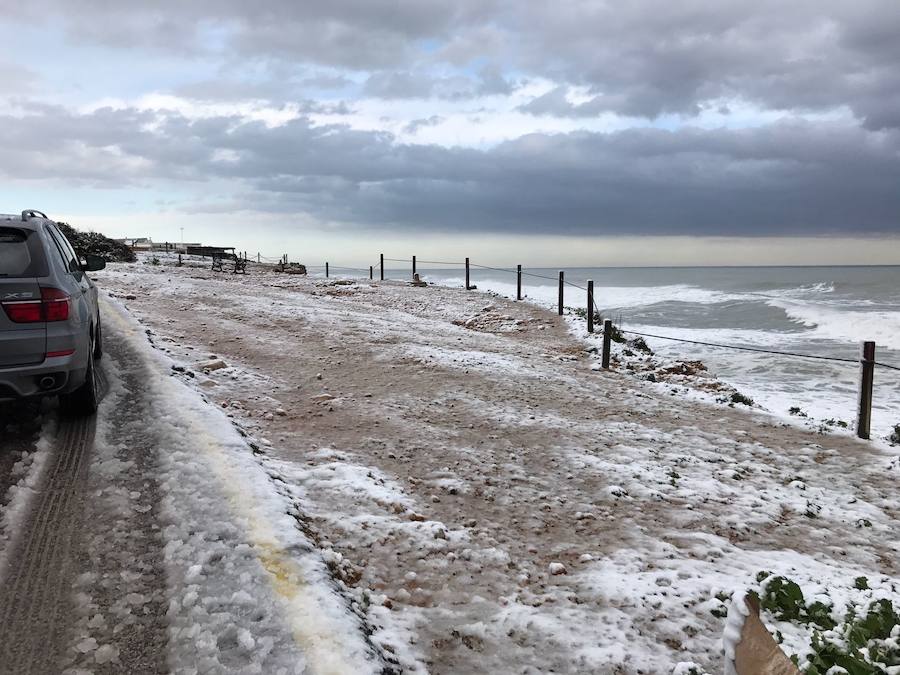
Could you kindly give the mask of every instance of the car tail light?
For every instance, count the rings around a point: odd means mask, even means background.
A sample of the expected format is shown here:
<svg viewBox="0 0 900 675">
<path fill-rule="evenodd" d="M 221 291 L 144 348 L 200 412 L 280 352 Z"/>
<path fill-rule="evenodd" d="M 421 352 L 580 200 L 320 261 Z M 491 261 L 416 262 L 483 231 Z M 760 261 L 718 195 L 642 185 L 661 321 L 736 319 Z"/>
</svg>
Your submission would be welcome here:
<svg viewBox="0 0 900 675">
<path fill-rule="evenodd" d="M 41 287 L 41 299 L 44 316 L 44 320 L 48 322 L 61 321 L 67 320 L 69 316 L 69 296 L 61 290 L 50 287 Z"/>
<path fill-rule="evenodd" d="M 68 320 L 70 299 L 63 291 L 55 288 L 41 288 L 41 300 L 9 301 L 0 303 L 10 320 L 16 323 L 29 323 L 63 321 Z"/>
<path fill-rule="evenodd" d="M 3 302 L 2 305 L 6 313 L 10 320 L 16 323 L 28 323 L 43 322 L 43 318 L 42 305 L 41 301 L 19 301 Z"/>
</svg>

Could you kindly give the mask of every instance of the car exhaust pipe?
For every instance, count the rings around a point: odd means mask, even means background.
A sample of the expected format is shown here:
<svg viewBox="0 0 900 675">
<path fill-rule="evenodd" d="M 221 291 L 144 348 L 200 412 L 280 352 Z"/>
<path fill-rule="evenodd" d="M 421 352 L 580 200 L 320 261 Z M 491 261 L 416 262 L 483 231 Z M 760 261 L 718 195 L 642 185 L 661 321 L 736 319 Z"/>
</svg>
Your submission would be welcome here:
<svg viewBox="0 0 900 675">
<path fill-rule="evenodd" d="M 56 385 L 56 378 L 52 376 L 44 376 L 39 381 L 39 385 L 42 390 L 48 390 L 54 388 Z"/>
</svg>

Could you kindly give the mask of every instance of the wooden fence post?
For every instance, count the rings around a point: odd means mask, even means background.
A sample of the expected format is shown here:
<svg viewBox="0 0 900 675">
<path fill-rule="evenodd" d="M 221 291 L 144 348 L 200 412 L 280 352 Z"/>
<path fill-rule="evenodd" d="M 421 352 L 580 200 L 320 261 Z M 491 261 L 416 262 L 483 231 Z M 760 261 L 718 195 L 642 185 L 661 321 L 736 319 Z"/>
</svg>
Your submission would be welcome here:
<svg viewBox="0 0 900 675">
<path fill-rule="evenodd" d="M 870 436 L 870 430 L 875 358 L 875 341 L 866 341 L 861 344 L 860 361 L 860 379 L 859 404 L 857 426 L 857 437 L 868 440 Z"/>
<path fill-rule="evenodd" d="M 384 253 L 380 254 L 380 280 L 383 281 L 384 279 Z"/>
<path fill-rule="evenodd" d="M 564 271 L 560 270 L 559 273 L 558 303 L 558 315 L 562 317 L 564 310 Z"/>
<path fill-rule="evenodd" d="M 412 270 L 413 278 L 415 278 L 416 272 L 416 257 L 414 254 L 412 257 Z"/>
<path fill-rule="evenodd" d="M 608 369 L 610 364 L 611 338 L 612 334 L 612 321 L 609 319 L 604 320 L 602 351 L 602 366 L 604 369 Z"/>
<path fill-rule="evenodd" d="M 593 280 L 587 280 L 587 329 L 589 333 L 593 333 L 593 319 L 594 315 L 593 306 Z"/>
<path fill-rule="evenodd" d="M 179 267 L 182 266 L 182 255 L 180 252 L 178 255 L 178 265 Z"/>
<path fill-rule="evenodd" d="M 329 276 L 329 263 L 326 261 L 325 265 L 325 269 L 326 277 L 327 279 Z"/>
<path fill-rule="evenodd" d="M 370 280 L 372 280 L 374 279 L 373 270 L 373 266 L 370 266 L 369 270 L 370 272 Z"/>
<path fill-rule="evenodd" d="M 470 261 L 469 257 L 465 257 L 465 289 L 470 291 Z"/>
<path fill-rule="evenodd" d="M 257 256 L 257 263 L 260 264 L 261 262 L 261 255 L 258 251 Z"/>
<path fill-rule="evenodd" d="M 520 263 L 517 267 L 517 300 L 522 300 L 522 266 Z"/>
</svg>

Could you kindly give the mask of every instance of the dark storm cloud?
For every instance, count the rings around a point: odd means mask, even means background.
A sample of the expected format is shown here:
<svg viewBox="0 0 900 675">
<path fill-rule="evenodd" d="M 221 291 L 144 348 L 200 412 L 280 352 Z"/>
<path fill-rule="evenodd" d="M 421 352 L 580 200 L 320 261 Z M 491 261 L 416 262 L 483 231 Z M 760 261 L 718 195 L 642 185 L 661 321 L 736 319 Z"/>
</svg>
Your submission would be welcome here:
<svg viewBox="0 0 900 675">
<path fill-rule="evenodd" d="M 384 99 L 446 101 L 512 94 L 521 83 L 545 78 L 553 88 L 518 108 L 539 118 L 586 119 L 610 113 L 652 119 L 671 112 L 689 118 L 707 108 L 777 114 L 782 122 L 738 130 L 640 129 L 610 133 L 531 134 L 482 150 L 400 143 L 391 133 L 312 124 L 303 118 L 273 128 L 235 115 L 193 120 L 166 110 L 105 109 L 81 116 L 63 107 L 23 103 L 0 119 L 0 175 L 7 179 L 116 187 L 211 181 L 232 186 L 235 202 L 277 212 L 309 214 L 362 227 L 374 225 L 451 230 L 582 233 L 805 234 L 900 231 L 900 14 L 894 0 L 759 0 L 598 2 L 594 0 L 333 0 L 327 3 L 286 0 L 149 0 L 139 3 L 112 3 L 107 0 L 5 0 L 3 17 L 9 27 L 49 27 L 67 36 L 66 55 L 98 46 L 151 58 L 156 49 L 198 75 L 190 85 L 180 76 L 176 94 L 208 103 L 255 99 L 298 106 L 301 114 L 353 112 L 353 92 Z M 399 116 L 410 134 L 445 113 L 433 102 L 417 121 Z M 15 87 L 26 87 L 18 65 L 0 66 L 0 75 Z M 348 102 L 310 100 L 325 87 Z M 195 204 L 194 209 L 223 208 L 227 205 Z M 574 87 L 580 102 L 567 98 Z"/>
<path fill-rule="evenodd" d="M 104 109 L 85 116 L 46 106 L 33 109 L 26 115 L 0 117 L 0 152 L 14 160 L 3 164 L 6 178 L 81 180 L 110 185 L 151 180 L 229 180 L 243 204 L 274 211 L 299 212 L 363 227 L 378 225 L 449 231 L 465 230 L 581 234 L 729 234 L 752 235 L 866 232 L 900 233 L 900 132 L 875 132 L 847 124 L 784 123 L 756 129 L 670 132 L 656 129 L 637 129 L 615 133 L 530 134 L 485 151 L 398 143 L 390 133 L 352 130 L 342 125 L 316 126 L 301 118 L 278 127 L 227 117 L 191 121 L 177 114 Z M 47 145 L 56 147 L 51 162 L 42 160 Z"/>
</svg>

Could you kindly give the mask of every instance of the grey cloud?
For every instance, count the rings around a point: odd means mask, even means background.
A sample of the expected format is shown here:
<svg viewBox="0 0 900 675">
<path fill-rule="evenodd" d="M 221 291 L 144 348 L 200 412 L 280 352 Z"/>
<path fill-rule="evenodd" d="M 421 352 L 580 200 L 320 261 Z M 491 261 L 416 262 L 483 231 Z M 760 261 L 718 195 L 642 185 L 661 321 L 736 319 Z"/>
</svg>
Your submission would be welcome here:
<svg viewBox="0 0 900 675">
<path fill-rule="evenodd" d="M 204 80 L 188 83 L 175 87 L 170 91 L 181 98 L 206 102 L 238 102 L 252 100 L 259 100 L 284 106 L 289 104 L 301 114 L 349 115 L 354 111 L 346 101 L 327 101 L 298 97 L 303 88 L 300 84 L 284 81 L 279 82 L 273 81 L 254 82 L 225 80 Z"/>
<path fill-rule="evenodd" d="M 427 118 L 421 118 L 413 120 L 406 125 L 405 125 L 404 129 L 407 133 L 414 134 L 422 127 L 434 126 L 438 125 L 444 121 L 443 117 L 436 115 L 434 115 Z"/>
<path fill-rule="evenodd" d="M 871 131 L 848 124 L 781 123 L 753 130 L 637 129 L 615 133 L 530 134 L 487 150 L 401 144 L 390 133 L 354 130 L 342 125 L 315 126 L 303 117 L 277 127 L 226 117 L 191 121 L 175 113 L 104 109 L 85 116 L 44 105 L 23 116 L 0 116 L 0 153 L 14 160 L 1 166 L 5 179 L 82 180 L 99 184 L 145 183 L 155 180 L 216 180 L 229 182 L 248 208 L 304 213 L 361 228 L 394 227 L 439 231 L 550 232 L 565 234 L 743 234 L 900 233 L 900 131 Z M 234 160 L 225 162 L 216 158 L 223 150 Z M 34 151 L 51 146 L 52 157 Z"/>
<path fill-rule="evenodd" d="M 897 74 L 900 70 L 900 15 L 895 0 L 840 0 L 680 2 L 641 0 L 625 3 L 598 3 L 591 0 L 537 0 L 525 3 L 502 0 L 337 0 L 326 3 L 277 0 L 251 4 L 238 0 L 150 0 L 140 3 L 110 3 L 105 0 L 84 0 L 76 4 L 57 0 L 9 2 L 6 20 L 53 21 L 64 25 L 73 40 L 132 49 L 136 46 L 262 63 L 277 61 L 316 64 L 362 72 L 381 71 L 368 84 L 375 95 L 396 97 L 465 95 L 456 82 L 425 81 L 409 69 L 447 66 L 468 67 L 486 60 L 503 68 L 480 82 L 491 91 L 503 93 L 510 74 L 545 77 L 559 84 L 588 87 L 594 97 L 589 106 L 569 114 L 583 115 L 597 110 L 652 118 L 665 113 L 694 114 L 700 107 L 723 100 L 743 100 L 766 109 L 790 111 L 824 111 L 847 106 L 872 129 L 897 126 Z"/>
<path fill-rule="evenodd" d="M 420 99 L 435 98 L 449 100 L 460 100 L 471 99 L 479 96 L 512 93 L 513 85 L 495 68 L 484 68 L 476 77 L 458 76 L 435 77 L 425 72 L 393 71 L 380 71 L 372 74 L 364 84 L 363 95 L 387 99 Z"/>
</svg>

